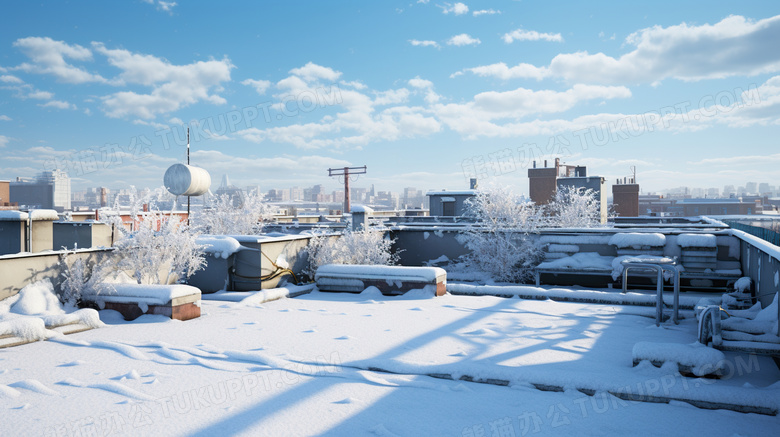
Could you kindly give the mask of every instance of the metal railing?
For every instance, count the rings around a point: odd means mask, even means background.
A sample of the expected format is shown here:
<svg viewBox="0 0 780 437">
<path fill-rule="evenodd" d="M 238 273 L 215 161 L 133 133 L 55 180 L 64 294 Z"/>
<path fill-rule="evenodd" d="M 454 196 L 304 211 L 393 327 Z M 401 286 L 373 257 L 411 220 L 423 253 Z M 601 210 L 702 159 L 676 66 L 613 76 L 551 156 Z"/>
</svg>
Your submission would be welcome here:
<svg viewBox="0 0 780 437">
<path fill-rule="evenodd" d="M 724 223 L 728 224 L 731 228 L 739 230 L 755 236 L 773 244 L 780 247 L 780 233 L 772 230 L 756 226 L 748 225 L 734 221 L 724 221 Z"/>
</svg>

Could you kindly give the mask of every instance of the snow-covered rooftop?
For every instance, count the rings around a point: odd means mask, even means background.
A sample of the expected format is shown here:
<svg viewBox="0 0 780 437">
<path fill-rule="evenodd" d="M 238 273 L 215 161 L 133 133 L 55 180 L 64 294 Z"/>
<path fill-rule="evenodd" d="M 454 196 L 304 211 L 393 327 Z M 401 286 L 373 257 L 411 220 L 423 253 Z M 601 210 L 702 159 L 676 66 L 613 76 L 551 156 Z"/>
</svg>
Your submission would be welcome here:
<svg viewBox="0 0 780 437">
<path fill-rule="evenodd" d="M 769 358 L 725 355 L 731 373 L 720 380 L 683 378 L 674 365 L 657 368 L 646 362 L 632 368 L 632 351 L 639 342 L 690 344 L 695 341 L 696 319 L 684 319 L 680 325 L 655 326 L 649 308 L 451 295 L 436 298 L 388 297 L 369 291 L 357 295 L 315 292 L 301 297 L 262 303 L 251 297 L 238 302 L 202 301 L 202 318 L 182 322 L 146 315 L 126 323 L 114 311 L 101 311 L 101 318 L 110 326 L 0 351 L 0 399 L 4 407 L 0 434 L 7 435 L 167 435 L 532 435 L 639 435 L 773 435 L 780 424 L 779 417 L 703 409 L 681 402 L 663 404 L 625 401 L 607 393 L 619 387 L 637 393 L 774 406 L 780 405 L 780 373 Z M 461 377 L 493 382 L 486 384 L 463 381 Z M 539 390 L 558 387 L 561 392 Z"/>
</svg>

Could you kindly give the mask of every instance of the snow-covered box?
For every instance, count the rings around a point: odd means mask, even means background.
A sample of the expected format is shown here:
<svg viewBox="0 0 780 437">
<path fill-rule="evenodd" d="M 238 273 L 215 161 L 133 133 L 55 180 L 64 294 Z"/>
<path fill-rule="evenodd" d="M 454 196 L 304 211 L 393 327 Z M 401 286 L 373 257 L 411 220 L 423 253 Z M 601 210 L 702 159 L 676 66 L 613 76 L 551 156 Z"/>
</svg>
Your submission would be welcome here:
<svg viewBox="0 0 780 437">
<path fill-rule="evenodd" d="M 200 317 L 201 313 L 200 309 L 201 293 L 199 289 L 188 285 L 180 284 L 163 285 L 151 284 L 111 284 L 112 291 L 93 295 L 82 295 L 82 301 L 94 303 L 99 309 L 110 309 L 118 311 L 128 320 L 132 320 L 145 314 L 166 316 L 178 320 L 187 320 Z"/>
<path fill-rule="evenodd" d="M 342 265 L 331 264 L 318 267 L 315 277 L 317 288 L 322 291 L 330 291 L 359 293 L 371 286 L 378 288 L 384 295 L 399 295 L 415 289 L 422 289 L 436 296 L 443 296 L 446 292 L 446 270 L 436 267 L 413 267 L 370 265 Z"/>
<path fill-rule="evenodd" d="M 684 233 L 677 236 L 677 243 L 681 249 L 681 260 L 686 270 L 697 272 L 714 271 L 718 270 L 717 263 L 717 240 L 715 235 L 711 234 L 704 234 Z"/>
</svg>

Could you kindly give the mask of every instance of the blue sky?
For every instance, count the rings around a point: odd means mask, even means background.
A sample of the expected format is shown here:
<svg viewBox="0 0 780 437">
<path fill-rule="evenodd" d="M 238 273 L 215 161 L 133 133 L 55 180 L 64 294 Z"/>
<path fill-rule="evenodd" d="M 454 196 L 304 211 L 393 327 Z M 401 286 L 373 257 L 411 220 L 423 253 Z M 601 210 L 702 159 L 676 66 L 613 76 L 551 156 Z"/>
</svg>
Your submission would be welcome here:
<svg viewBox="0 0 780 437">
<path fill-rule="evenodd" d="M 541 1 L 417 2 L 171 2 L 138 0 L 123 2 L 16 2 L 5 5 L 0 30 L 0 179 L 11 179 L 58 167 L 70 172 L 75 190 L 99 185 L 112 188 L 160 186 L 166 168 L 185 159 L 185 126 L 191 126 L 192 163 L 210 171 L 215 189 L 225 172 L 237 186 L 259 185 L 262 190 L 318 184 L 337 190 L 340 182 L 327 176 L 328 167 L 369 166 L 354 186 L 374 184 L 378 190 L 466 188 L 468 177 L 478 176 L 482 184 L 511 185 L 527 193 L 527 171 L 532 162 L 559 157 L 568 164 L 588 165 L 590 173 L 612 180 L 629 175 L 633 165 L 643 191 L 650 192 L 681 186 L 721 188 L 751 181 L 780 185 L 780 8 L 772 2 L 662 2 L 631 8 L 624 2 L 545 2 Z"/>
</svg>

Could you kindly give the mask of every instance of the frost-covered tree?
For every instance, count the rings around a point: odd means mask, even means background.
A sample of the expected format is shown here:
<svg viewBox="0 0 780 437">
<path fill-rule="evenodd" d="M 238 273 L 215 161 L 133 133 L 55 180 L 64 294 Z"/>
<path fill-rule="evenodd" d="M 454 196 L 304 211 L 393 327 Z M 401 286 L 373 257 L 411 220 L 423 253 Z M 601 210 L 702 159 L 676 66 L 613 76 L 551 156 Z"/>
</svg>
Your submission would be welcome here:
<svg viewBox="0 0 780 437">
<path fill-rule="evenodd" d="M 70 255 L 65 254 L 60 261 L 62 281 L 60 285 L 60 293 L 58 297 L 63 304 L 72 306 L 76 306 L 80 300 L 83 294 L 94 295 L 109 292 L 113 289 L 110 284 L 106 283 L 106 279 L 114 270 L 114 265 L 110 259 L 106 260 L 99 264 L 94 262 L 87 262 L 82 258 L 70 259 Z"/>
<path fill-rule="evenodd" d="M 197 233 L 193 232 L 186 223 L 175 216 L 165 214 L 158 211 L 153 211 L 142 214 L 138 219 L 138 229 L 116 242 L 119 269 L 128 271 L 138 284 L 167 284 L 175 279 L 179 280 L 187 278 L 205 265 L 205 260 L 203 246 L 196 243 Z"/>
<path fill-rule="evenodd" d="M 191 224 L 199 232 L 216 235 L 251 235 L 261 233 L 263 226 L 263 222 L 270 219 L 274 211 L 272 207 L 266 204 L 258 194 L 253 193 L 243 196 L 242 202 L 236 202 L 229 194 L 218 195 L 212 206 L 194 213 Z"/>
<path fill-rule="evenodd" d="M 594 227 L 600 225 L 600 215 L 601 213 L 600 202 L 597 198 L 594 190 L 590 189 L 579 188 L 572 186 L 566 186 L 557 190 L 556 194 L 554 198 L 547 207 L 549 219 L 549 225 L 553 227 L 572 228 L 583 228 Z"/>
<path fill-rule="evenodd" d="M 131 194 L 128 205 L 115 204 L 113 208 L 101 209 L 101 220 L 111 225 L 118 232 L 118 239 L 114 242 L 116 263 L 112 270 L 125 270 L 138 284 L 167 284 L 174 280 L 182 280 L 187 278 L 206 264 L 203 246 L 195 243 L 199 233 L 176 215 L 163 213 L 159 209 L 159 205 L 175 205 L 175 198 L 163 186 L 153 190 L 146 189 L 140 192 L 131 187 Z M 120 215 L 127 214 L 128 207 L 133 229 L 125 228 Z"/>
<path fill-rule="evenodd" d="M 531 278 L 533 269 L 543 258 L 541 248 L 530 235 L 538 232 L 546 221 L 542 209 L 507 188 L 492 188 L 478 191 L 468 204 L 468 214 L 477 220 L 462 232 L 460 238 L 471 251 L 464 259 L 465 263 L 490 274 L 498 281 L 523 282 Z"/>
<path fill-rule="evenodd" d="M 312 237 L 306 249 L 308 255 L 309 265 L 308 273 L 313 278 L 318 267 L 326 264 L 379 265 L 392 265 L 398 262 L 398 254 L 390 252 L 394 240 L 387 237 L 381 230 L 347 231 L 340 236 L 323 235 Z"/>
</svg>

